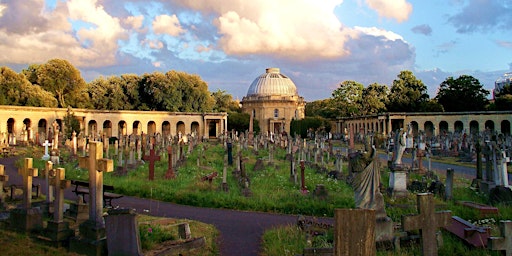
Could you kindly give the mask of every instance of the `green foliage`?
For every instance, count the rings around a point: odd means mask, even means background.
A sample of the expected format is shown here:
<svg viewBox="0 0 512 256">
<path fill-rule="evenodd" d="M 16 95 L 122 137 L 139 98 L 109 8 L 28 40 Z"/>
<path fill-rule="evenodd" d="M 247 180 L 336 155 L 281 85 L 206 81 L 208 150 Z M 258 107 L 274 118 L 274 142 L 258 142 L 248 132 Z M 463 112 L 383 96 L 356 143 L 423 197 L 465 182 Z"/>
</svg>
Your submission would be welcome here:
<svg viewBox="0 0 512 256">
<path fill-rule="evenodd" d="M 411 71 L 406 70 L 401 72 L 393 82 L 390 94 L 388 98 L 387 110 L 391 112 L 419 112 L 423 111 L 422 106 L 429 100 L 429 96 L 427 92 L 427 88 L 422 81 L 417 79 Z"/>
<path fill-rule="evenodd" d="M 152 225 L 150 224 L 142 224 L 139 228 L 141 246 L 143 250 L 148 250 L 152 249 L 155 245 L 163 242 L 169 240 L 176 240 L 176 238 L 169 232 L 162 228 L 162 226 L 157 224 Z"/>
<path fill-rule="evenodd" d="M 69 106 L 81 108 L 85 108 L 89 106 L 89 98 L 86 89 L 86 83 L 82 77 L 79 70 L 66 60 L 58 59 L 53 59 L 48 61 L 48 62 L 37 67 L 35 71 L 37 75 L 37 83 L 45 90 L 52 93 L 58 102 L 58 107 L 65 107 Z"/>
<path fill-rule="evenodd" d="M 32 85 L 23 74 L 19 74 L 7 67 L 0 67 L 0 104 L 3 105 L 28 106 L 43 107 L 57 107 L 57 102 L 51 93 L 47 92 L 37 85 Z"/>
<path fill-rule="evenodd" d="M 305 236 L 301 230 L 295 225 L 286 225 L 286 226 L 269 230 L 264 233 L 262 238 L 263 248 L 262 256 L 286 256 L 301 255 L 304 249 L 307 246 Z"/>
<path fill-rule="evenodd" d="M 341 115 L 341 114 L 338 108 L 337 108 L 333 99 L 329 98 L 330 99 L 317 100 L 312 102 L 308 102 L 305 107 L 305 115 L 308 117 L 321 117 L 329 119 L 335 119 Z"/>
<path fill-rule="evenodd" d="M 436 97 L 437 101 L 443 106 L 445 111 L 453 112 L 470 111 L 483 111 L 488 103 L 487 96 L 489 95 L 489 91 L 485 90 L 477 79 L 468 75 L 461 75 L 456 79 L 449 77 L 444 81 L 440 85 L 438 93 Z"/>
<path fill-rule="evenodd" d="M 213 111 L 218 112 L 241 112 L 241 108 L 238 102 L 234 100 L 231 94 L 227 94 L 225 90 L 221 90 L 219 89 L 211 94 L 215 101 L 215 104 L 213 108 Z"/>
<path fill-rule="evenodd" d="M 381 85 L 376 83 L 374 83 L 363 89 L 361 101 L 361 115 L 368 115 L 382 113 L 386 111 L 386 105 L 388 98 L 389 92 L 389 88 L 385 85 Z"/>
<path fill-rule="evenodd" d="M 362 97 L 364 86 L 358 82 L 352 81 L 343 81 L 339 86 L 339 87 L 332 92 L 332 98 L 341 116 L 355 116 L 361 114 L 361 107 Z"/>
<path fill-rule="evenodd" d="M 321 117 L 305 117 L 304 119 L 300 120 L 292 120 L 290 124 L 290 130 L 292 137 L 296 134 L 300 135 L 300 137 L 305 138 L 307 137 L 308 133 L 308 131 L 320 131 L 329 132 L 331 128 L 331 124 L 330 124 L 329 120 L 326 119 Z"/>
<path fill-rule="evenodd" d="M 245 132 L 249 130 L 250 116 L 248 113 L 234 112 L 229 112 L 228 115 L 228 130 L 230 131 L 234 129 L 236 131 L 241 132 Z M 257 134 L 258 133 L 260 132 L 259 124 L 258 120 L 254 119 L 253 122 L 253 132 Z"/>
<path fill-rule="evenodd" d="M 495 99 L 495 106 L 496 110 L 502 111 L 507 110 L 512 110 L 512 94 L 505 94 L 500 96 Z"/>
<path fill-rule="evenodd" d="M 68 108 L 68 111 L 65 117 L 64 118 L 65 129 L 64 132 L 65 138 L 69 138 L 68 139 L 72 138 L 72 134 L 74 130 L 75 131 L 77 135 L 81 132 L 80 129 L 80 123 L 79 121 L 72 111 L 71 108 Z"/>
</svg>

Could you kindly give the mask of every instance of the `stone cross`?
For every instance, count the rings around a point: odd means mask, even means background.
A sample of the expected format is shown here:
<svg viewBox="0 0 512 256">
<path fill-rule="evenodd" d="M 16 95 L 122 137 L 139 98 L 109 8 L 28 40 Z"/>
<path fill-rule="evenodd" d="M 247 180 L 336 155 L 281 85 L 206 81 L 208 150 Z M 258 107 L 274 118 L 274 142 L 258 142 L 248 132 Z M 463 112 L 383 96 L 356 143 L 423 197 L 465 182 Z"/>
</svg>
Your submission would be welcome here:
<svg viewBox="0 0 512 256">
<path fill-rule="evenodd" d="M 52 172 L 53 166 L 53 162 L 49 161 L 48 160 L 45 164 L 45 169 L 43 174 L 46 182 L 46 186 L 43 187 L 44 191 L 43 192 L 46 196 L 46 202 L 48 206 L 49 210 L 49 213 L 52 213 L 51 208 L 51 203 L 53 200 L 53 186 L 50 182 L 51 170 Z"/>
<path fill-rule="evenodd" d="M 512 221 L 508 220 L 501 220 L 499 224 L 501 236 L 503 237 L 492 237 L 488 238 L 488 248 L 491 250 L 496 250 L 505 251 L 506 255 L 508 256 L 512 255 Z"/>
<path fill-rule="evenodd" d="M 5 174 L 5 167 L 4 165 L 0 165 L 0 210 L 6 208 L 4 207 L 5 201 L 5 193 L 3 192 L 3 188 L 4 182 L 7 182 L 9 178 L 9 176 Z"/>
<path fill-rule="evenodd" d="M 51 142 L 50 144 L 48 140 L 44 140 L 46 141 L 43 144 L 43 145 L 45 148 L 45 152 L 42 158 L 44 161 L 45 159 L 45 161 L 50 159 L 50 156 L 48 151 L 48 147 L 53 145 L 52 144 Z"/>
<path fill-rule="evenodd" d="M 54 170 L 54 175 L 50 182 L 55 189 L 55 195 L 54 208 L 53 221 L 58 223 L 63 222 L 64 191 L 71 186 L 70 180 L 65 180 L 65 168 L 58 168 Z"/>
<path fill-rule="evenodd" d="M 410 216 L 402 216 L 402 224 L 404 231 L 420 230 L 422 242 L 422 251 L 424 256 L 432 256 L 438 254 L 436 232 L 438 228 L 446 226 L 450 224 L 451 215 L 451 211 L 435 212 L 435 204 L 433 194 L 429 193 L 419 193 L 417 196 L 417 201 L 418 215 Z"/>
<path fill-rule="evenodd" d="M 33 168 L 33 159 L 31 158 L 24 158 L 24 163 L 22 167 L 18 169 L 18 173 L 23 177 L 23 186 L 24 190 L 23 192 L 24 196 L 23 199 L 23 203 L 24 209 L 28 209 L 31 208 L 32 196 L 32 185 L 33 177 L 37 177 L 38 175 L 38 170 L 37 168 Z"/>
<path fill-rule="evenodd" d="M 154 166 L 156 161 L 160 161 L 160 156 L 156 155 L 154 149 L 150 149 L 150 155 L 145 155 L 143 158 L 143 160 L 148 161 L 149 159 L 149 179 L 150 181 L 154 180 Z"/>
<path fill-rule="evenodd" d="M 172 154 L 173 154 L 172 146 L 170 144 L 167 148 L 168 160 L 168 169 L 165 175 L 165 178 L 168 179 L 173 179 L 176 177 L 175 173 L 173 169 L 173 158 Z"/>
<path fill-rule="evenodd" d="M 87 169 L 89 173 L 89 209 L 89 221 L 93 222 L 99 227 L 104 227 L 103 218 L 103 172 L 113 172 L 113 160 L 103 158 L 102 142 L 93 141 L 89 143 L 89 156 L 79 158 L 79 167 L 82 168 Z"/>
<path fill-rule="evenodd" d="M 307 194 L 307 189 L 305 183 L 305 161 L 303 160 L 300 161 L 301 177 L 301 191 L 303 194 Z"/>
</svg>

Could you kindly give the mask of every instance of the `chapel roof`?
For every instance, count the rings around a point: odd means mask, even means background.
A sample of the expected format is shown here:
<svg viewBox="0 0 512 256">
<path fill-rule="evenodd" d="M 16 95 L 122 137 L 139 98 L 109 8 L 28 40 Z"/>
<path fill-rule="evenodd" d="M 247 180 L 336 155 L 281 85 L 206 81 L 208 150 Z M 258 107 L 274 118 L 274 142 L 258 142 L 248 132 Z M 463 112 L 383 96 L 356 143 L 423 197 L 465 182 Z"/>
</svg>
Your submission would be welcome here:
<svg viewBox="0 0 512 256">
<path fill-rule="evenodd" d="M 294 96 L 298 95 L 296 86 L 290 78 L 285 75 L 280 73 L 280 68 L 267 68 L 265 73 L 259 76 L 253 81 L 248 90 L 247 95 L 248 96 Z"/>
</svg>

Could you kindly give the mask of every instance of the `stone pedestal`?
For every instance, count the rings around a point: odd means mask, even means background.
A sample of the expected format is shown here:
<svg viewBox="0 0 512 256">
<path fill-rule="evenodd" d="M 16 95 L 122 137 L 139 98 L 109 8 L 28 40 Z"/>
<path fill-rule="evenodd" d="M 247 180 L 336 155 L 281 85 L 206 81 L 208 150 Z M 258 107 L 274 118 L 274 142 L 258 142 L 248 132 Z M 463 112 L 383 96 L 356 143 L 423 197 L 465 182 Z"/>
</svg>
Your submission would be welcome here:
<svg viewBox="0 0 512 256">
<path fill-rule="evenodd" d="M 74 236 L 74 230 L 70 229 L 69 226 L 69 222 L 65 222 L 65 221 L 62 222 L 48 221 L 47 228 L 46 228 L 44 233 L 44 237 L 48 239 L 47 242 L 48 242 L 53 246 L 59 247 L 68 245 L 70 237 Z"/>
<path fill-rule="evenodd" d="M 395 169 L 391 171 L 389 181 L 389 193 L 394 197 L 404 197 L 408 195 L 407 184 L 407 171 L 402 169 Z"/>
<path fill-rule="evenodd" d="M 387 217 L 385 218 L 377 218 L 375 226 L 375 241 L 377 242 L 392 241 L 394 238 L 394 224 L 391 218 Z"/>
<path fill-rule="evenodd" d="M 19 231 L 24 232 L 28 232 L 44 228 L 43 227 L 42 212 L 39 208 L 22 209 L 17 209 L 11 210 L 9 220 L 10 224 L 10 228 Z"/>
<path fill-rule="evenodd" d="M 496 186 L 495 182 L 491 181 L 480 181 L 480 192 L 482 192 L 488 195 L 489 195 L 491 190 L 496 187 Z"/>
<path fill-rule="evenodd" d="M 84 222 L 89 219 L 89 208 L 87 204 L 83 203 L 71 203 L 69 208 L 66 212 L 66 217 L 68 217 L 74 220 L 78 224 L 80 224 Z"/>
<path fill-rule="evenodd" d="M 97 226 L 95 222 L 87 219 L 87 221 L 79 225 L 79 231 L 80 235 L 75 237 L 70 240 L 69 250 L 76 253 L 81 254 L 92 256 L 98 256 L 107 255 L 107 245 L 106 232 L 105 227 Z"/>
<path fill-rule="evenodd" d="M 106 232 L 108 236 L 107 242 L 108 250 L 108 255 L 143 255 L 142 252 L 138 224 L 134 210 L 130 209 L 111 209 L 105 217 L 106 227 Z"/>
</svg>

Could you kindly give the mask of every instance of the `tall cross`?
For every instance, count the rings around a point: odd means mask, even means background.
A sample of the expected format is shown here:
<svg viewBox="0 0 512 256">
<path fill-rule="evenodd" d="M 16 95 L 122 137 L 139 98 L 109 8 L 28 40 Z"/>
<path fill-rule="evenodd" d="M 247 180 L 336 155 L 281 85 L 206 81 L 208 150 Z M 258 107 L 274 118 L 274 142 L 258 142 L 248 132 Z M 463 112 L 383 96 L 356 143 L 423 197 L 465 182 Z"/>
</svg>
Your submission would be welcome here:
<svg viewBox="0 0 512 256">
<path fill-rule="evenodd" d="M 420 230 L 422 242 L 422 251 L 424 256 L 432 256 L 438 254 L 437 245 L 436 232 L 438 228 L 446 226 L 450 224 L 451 215 L 450 211 L 435 212 L 435 205 L 433 195 L 432 193 L 419 193 L 417 196 L 417 201 L 418 215 L 410 216 L 402 216 L 402 224 L 404 231 Z"/>
<path fill-rule="evenodd" d="M 143 156 L 143 160 L 147 161 L 148 159 L 149 161 L 149 179 L 150 181 L 154 180 L 154 166 L 156 161 L 160 161 L 160 156 L 156 155 L 154 149 L 150 149 L 150 155 L 147 155 Z"/>
<path fill-rule="evenodd" d="M 52 144 L 52 142 L 51 144 L 48 140 L 44 140 L 46 141 L 42 144 L 45 148 L 45 151 L 43 156 L 42 159 L 45 160 L 51 159 L 50 158 L 50 156 L 48 152 L 48 147 L 53 145 Z"/>
<path fill-rule="evenodd" d="M 53 217 L 53 221 L 58 223 L 63 222 L 64 190 L 70 187 L 72 181 L 68 180 L 65 180 L 65 168 L 58 168 L 54 170 L 54 177 L 49 181 L 55 189 L 54 213 Z"/>
<path fill-rule="evenodd" d="M 502 237 L 492 237 L 488 238 L 488 245 L 489 249 L 494 250 L 496 250 L 505 251 L 507 256 L 508 256 L 512 255 L 512 221 L 508 220 L 501 220 L 499 224 L 500 230 Z"/>
<path fill-rule="evenodd" d="M 79 158 L 79 167 L 82 168 L 87 169 L 89 173 L 89 203 L 90 201 L 89 210 L 89 220 L 95 223 L 100 227 L 104 227 L 103 218 L 103 172 L 113 172 L 113 160 L 103 158 L 102 142 L 91 141 L 89 144 L 89 156 Z"/>
<path fill-rule="evenodd" d="M 173 168 L 173 154 L 172 147 L 170 144 L 167 148 L 168 158 L 168 169 L 165 175 L 165 178 L 168 179 L 173 179 L 176 177 Z"/>
<path fill-rule="evenodd" d="M 18 169 L 18 173 L 22 176 L 23 179 L 24 193 L 23 203 L 24 209 L 29 209 L 31 208 L 32 196 L 32 185 L 33 177 L 37 177 L 38 175 L 38 170 L 37 168 L 33 168 L 33 159 L 31 158 L 24 158 L 24 163 L 22 167 Z"/>
</svg>

